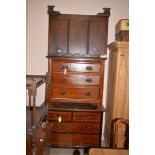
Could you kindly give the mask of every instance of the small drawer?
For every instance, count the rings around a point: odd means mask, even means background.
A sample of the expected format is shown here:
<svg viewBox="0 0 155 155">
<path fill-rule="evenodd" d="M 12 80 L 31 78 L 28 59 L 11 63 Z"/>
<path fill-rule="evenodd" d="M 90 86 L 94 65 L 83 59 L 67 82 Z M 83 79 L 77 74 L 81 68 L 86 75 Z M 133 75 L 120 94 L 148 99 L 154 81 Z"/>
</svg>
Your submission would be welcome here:
<svg viewBox="0 0 155 155">
<path fill-rule="evenodd" d="M 99 86 L 91 86 L 87 87 L 89 86 L 85 87 L 84 86 L 78 87 L 70 86 L 70 87 L 65 85 L 61 86 L 57 85 L 53 85 L 51 89 L 52 89 L 51 94 L 52 92 L 51 96 L 54 98 L 64 98 L 79 99 L 98 99 L 99 97 Z"/>
<path fill-rule="evenodd" d="M 83 63 L 77 62 L 71 62 L 57 61 L 53 61 L 52 68 L 53 68 L 53 72 L 62 72 L 66 74 L 68 73 L 66 72 L 100 72 L 100 64 Z"/>
<path fill-rule="evenodd" d="M 101 113 L 97 113 L 87 112 L 73 112 L 73 121 L 89 122 L 100 122 L 101 120 Z"/>
<path fill-rule="evenodd" d="M 52 132 L 63 133 L 100 133 L 100 124 L 98 123 L 86 123 L 70 122 L 64 122 L 60 123 L 56 122 L 51 122 L 52 128 Z"/>
<path fill-rule="evenodd" d="M 55 121 L 59 122 L 66 121 L 70 121 L 71 120 L 71 116 L 72 116 L 71 112 L 66 112 L 52 111 L 48 111 L 48 120 L 51 121 Z"/>
<path fill-rule="evenodd" d="M 68 74 L 66 75 L 62 73 L 53 73 L 52 76 L 52 83 L 55 84 L 66 84 L 81 85 L 99 85 L 100 83 L 100 76 L 98 75 L 86 75 L 82 74 L 84 75 L 76 74 Z"/>
</svg>

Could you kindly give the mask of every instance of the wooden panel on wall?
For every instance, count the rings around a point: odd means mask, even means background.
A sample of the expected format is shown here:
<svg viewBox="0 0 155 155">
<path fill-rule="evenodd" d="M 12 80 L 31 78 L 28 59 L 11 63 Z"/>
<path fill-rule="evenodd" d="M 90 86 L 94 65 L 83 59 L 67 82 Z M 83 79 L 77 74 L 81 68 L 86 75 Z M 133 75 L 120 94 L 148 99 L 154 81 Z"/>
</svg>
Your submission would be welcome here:
<svg viewBox="0 0 155 155">
<path fill-rule="evenodd" d="M 70 20 L 69 31 L 69 53 L 79 53 L 86 54 L 87 50 L 87 33 L 88 21 L 84 20 Z"/>
<path fill-rule="evenodd" d="M 89 40 L 89 53 L 92 54 L 104 54 L 106 53 L 107 41 L 106 25 L 107 23 L 104 21 L 107 19 L 102 20 L 90 21 L 90 25 Z"/>
<path fill-rule="evenodd" d="M 59 19 L 52 19 L 51 21 L 50 19 L 49 25 L 50 23 L 50 27 L 49 31 L 52 31 L 48 33 L 50 34 L 49 37 L 49 41 L 48 46 L 49 44 L 49 55 L 54 53 L 61 52 L 65 52 L 66 54 L 67 50 L 67 42 L 68 26 L 68 21 L 65 19 L 57 20 Z"/>
</svg>

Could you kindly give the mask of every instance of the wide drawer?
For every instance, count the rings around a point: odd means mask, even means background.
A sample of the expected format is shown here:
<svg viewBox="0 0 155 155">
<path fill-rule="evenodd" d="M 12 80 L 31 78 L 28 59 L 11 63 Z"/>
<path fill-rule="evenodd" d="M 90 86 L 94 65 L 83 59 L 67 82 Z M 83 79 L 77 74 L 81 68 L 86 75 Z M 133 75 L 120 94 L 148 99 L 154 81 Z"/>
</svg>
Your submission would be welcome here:
<svg viewBox="0 0 155 155">
<path fill-rule="evenodd" d="M 68 146 L 87 146 L 96 147 L 100 145 L 100 140 L 99 135 L 95 135 L 79 134 L 51 134 L 51 139 L 50 137 L 49 143 L 53 145 Z"/>
<path fill-rule="evenodd" d="M 53 68 L 53 72 L 65 72 L 63 73 L 72 72 L 100 72 L 100 64 L 98 63 L 94 64 L 88 63 L 72 62 L 57 61 L 53 61 L 52 68 Z"/>
<path fill-rule="evenodd" d="M 53 132 L 62 133 L 100 133 L 100 124 L 98 123 L 86 123 L 70 122 L 61 122 L 63 123 L 55 122 L 51 122 L 52 128 L 52 134 Z"/>
<path fill-rule="evenodd" d="M 54 85 L 50 88 L 52 89 L 51 94 L 52 92 L 51 97 L 54 98 L 65 98 L 80 99 L 98 99 L 99 97 L 99 88 L 101 87 L 97 86 L 89 86 L 85 87 L 83 86 L 79 87 L 75 87 L 73 86 L 69 87 L 65 85 L 62 86 L 58 85 Z"/>
<path fill-rule="evenodd" d="M 101 113 L 89 112 L 73 112 L 73 121 L 89 122 L 100 122 L 101 120 Z"/>
<path fill-rule="evenodd" d="M 100 85 L 100 76 L 98 75 L 86 75 L 82 74 L 84 75 L 76 74 L 69 74 L 65 75 L 64 73 L 53 73 L 52 76 L 52 83 L 55 84 L 70 84 L 77 85 L 75 84 L 80 85 Z"/>
<path fill-rule="evenodd" d="M 72 113 L 71 112 L 67 112 L 53 111 L 48 111 L 48 120 L 51 121 L 56 121 L 60 122 L 65 121 L 70 121 L 71 119 Z"/>
</svg>

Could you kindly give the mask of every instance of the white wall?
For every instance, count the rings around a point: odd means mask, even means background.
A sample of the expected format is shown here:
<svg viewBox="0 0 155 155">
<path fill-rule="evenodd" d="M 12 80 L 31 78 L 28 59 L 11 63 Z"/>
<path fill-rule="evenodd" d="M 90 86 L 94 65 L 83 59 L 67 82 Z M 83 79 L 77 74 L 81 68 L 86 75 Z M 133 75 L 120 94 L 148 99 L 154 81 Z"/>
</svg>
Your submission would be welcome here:
<svg viewBox="0 0 155 155">
<path fill-rule="evenodd" d="M 100 12 L 103 12 L 102 8 L 107 7 L 111 8 L 111 15 L 109 19 L 108 41 L 109 44 L 115 40 L 115 26 L 117 22 L 121 19 L 125 19 L 129 18 L 129 0 L 73 0 L 27 0 L 27 60 L 26 58 L 27 64 L 27 74 L 45 74 L 47 71 L 47 61 L 46 54 L 47 56 L 48 38 L 48 21 L 47 6 L 50 5 L 56 5 L 55 10 L 62 12 L 60 13 L 75 14 L 90 14 L 94 15 Z M 103 104 L 105 107 L 106 99 L 106 90 L 107 78 L 108 62 L 107 60 L 105 67 L 105 78 L 104 97 Z"/>
<path fill-rule="evenodd" d="M 102 9 L 104 7 L 110 7 L 111 9 L 111 15 L 109 19 L 109 37 L 108 41 L 109 43 L 115 40 L 114 39 L 115 26 L 119 19 L 126 18 L 128 18 L 129 15 L 128 0 L 73 0 L 27 0 L 27 73 L 32 74 L 44 74 L 47 70 L 47 60 L 45 56 L 47 55 L 48 33 L 48 23 L 47 6 L 50 5 L 56 5 L 55 10 L 57 10 L 61 12 L 61 13 L 78 14 L 96 14 L 99 12 L 103 12 Z"/>
</svg>

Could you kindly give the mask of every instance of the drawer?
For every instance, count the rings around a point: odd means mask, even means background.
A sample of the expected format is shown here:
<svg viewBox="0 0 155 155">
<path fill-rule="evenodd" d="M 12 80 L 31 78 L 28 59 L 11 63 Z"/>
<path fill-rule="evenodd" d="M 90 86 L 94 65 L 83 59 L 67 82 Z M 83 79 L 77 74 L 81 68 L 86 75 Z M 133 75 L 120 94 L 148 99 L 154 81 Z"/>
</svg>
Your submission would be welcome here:
<svg viewBox="0 0 155 155">
<path fill-rule="evenodd" d="M 52 132 L 63 133 L 100 133 L 100 124 L 98 123 L 86 123 L 70 122 L 60 122 L 62 123 L 55 122 L 51 122 L 52 128 Z"/>
<path fill-rule="evenodd" d="M 52 111 L 48 111 L 48 120 L 51 121 L 59 121 L 57 122 L 66 121 L 70 121 L 71 120 L 71 116 L 72 116 L 71 112 L 66 112 Z"/>
<path fill-rule="evenodd" d="M 94 64 L 88 63 L 72 62 L 56 61 L 53 60 L 52 69 L 53 67 L 53 72 L 63 72 L 67 74 L 67 72 L 100 72 L 100 64 L 98 63 Z"/>
<path fill-rule="evenodd" d="M 46 146 L 46 144 L 49 138 L 50 138 L 51 128 L 51 124 L 47 122 L 45 123 L 44 124 L 43 122 L 42 127 L 39 128 L 36 134 L 36 154 L 38 154 L 38 155 L 43 153 L 43 151 Z"/>
<path fill-rule="evenodd" d="M 98 75 L 88 75 L 72 74 L 68 74 L 66 75 L 62 73 L 53 73 L 52 76 L 52 83 L 55 84 L 70 84 L 77 85 L 75 84 L 80 85 L 100 85 L 100 76 Z"/>
<path fill-rule="evenodd" d="M 83 87 L 84 86 L 79 87 L 69 86 L 71 87 L 64 85 L 62 86 L 58 85 L 54 85 L 50 88 L 52 89 L 51 94 L 52 92 L 51 96 L 54 98 L 65 98 L 80 99 L 98 99 L 99 97 L 99 86 L 89 86 L 85 87 L 87 86 Z"/>
<path fill-rule="evenodd" d="M 91 112 L 73 112 L 73 121 L 88 122 L 100 122 L 101 120 L 101 113 L 97 113 L 93 112 L 95 113 Z"/>
<path fill-rule="evenodd" d="M 49 142 L 49 143 L 53 145 L 68 146 L 84 146 L 95 147 L 100 146 L 100 140 L 99 135 L 95 135 L 79 134 L 52 134 L 50 139 Z"/>
</svg>

